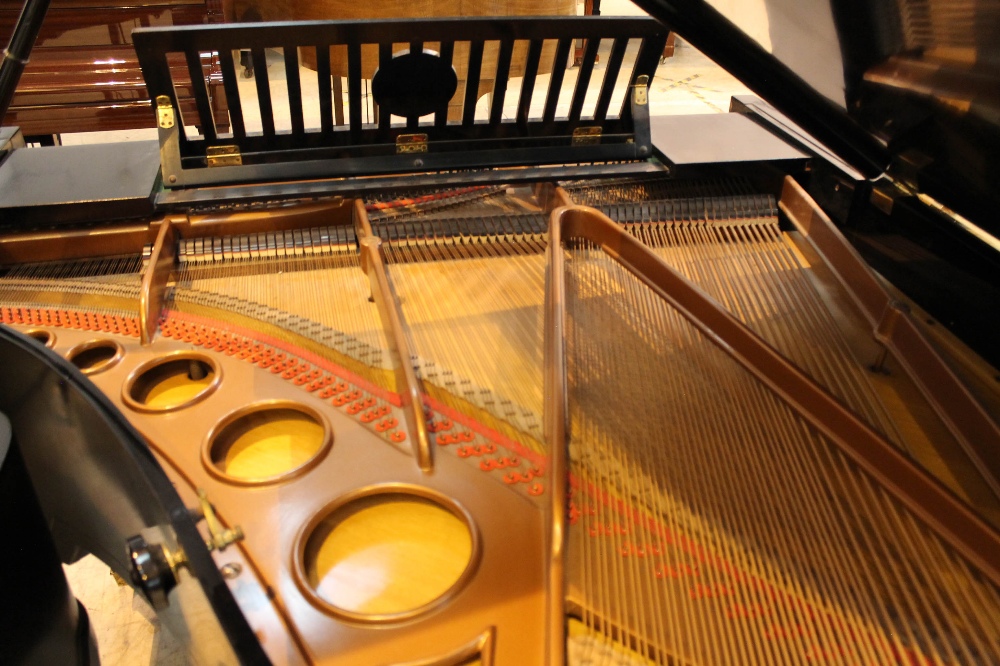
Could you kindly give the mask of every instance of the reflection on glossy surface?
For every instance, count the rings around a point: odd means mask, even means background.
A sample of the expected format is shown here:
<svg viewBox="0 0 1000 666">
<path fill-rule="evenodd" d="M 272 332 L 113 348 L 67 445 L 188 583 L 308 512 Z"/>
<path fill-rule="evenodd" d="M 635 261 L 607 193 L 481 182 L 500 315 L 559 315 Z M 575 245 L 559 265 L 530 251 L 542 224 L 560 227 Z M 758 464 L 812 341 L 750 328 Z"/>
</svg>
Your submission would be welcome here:
<svg viewBox="0 0 1000 666">
<path fill-rule="evenodd" d="M 401 494 L 364 497 L 335 512 L 318 526 L 309 540 L 305 553 L 305 562 L 309 583 L 323 600 L 343 610 L 364 615 L 390 615 L 415 610 L 437 599 L 454 585 L 467 567 L 472 553 L 472 537 L 466 524 L 442 506 L 423 498 Z"/>
<path fill-rule="evenodd" d="M 204 0 L 141 0 L 125 3 L 107 2 L 103 0 L 52 0 L 43 22 L 4 125 L 19 125 L 25 135 L 37 135 L 147 128 L 155 126 L 155 117 L 149 110 L 149 100 L 132 43 L 133 30 L 144 27 L 165 27 L 224 22 L 226 9 L 219 2 Z M 220 132 L 228 129 L 228 117 L 217 59 L 208 55 L 203 63 L 214 113 L 220 120 Z M 21 10 L 22 0 L 0 0 L 0 39 L 7 44 Z M 179 91 L 185 110 L 193 110 L 193 101 L 188 90 Z"/>
</svg>

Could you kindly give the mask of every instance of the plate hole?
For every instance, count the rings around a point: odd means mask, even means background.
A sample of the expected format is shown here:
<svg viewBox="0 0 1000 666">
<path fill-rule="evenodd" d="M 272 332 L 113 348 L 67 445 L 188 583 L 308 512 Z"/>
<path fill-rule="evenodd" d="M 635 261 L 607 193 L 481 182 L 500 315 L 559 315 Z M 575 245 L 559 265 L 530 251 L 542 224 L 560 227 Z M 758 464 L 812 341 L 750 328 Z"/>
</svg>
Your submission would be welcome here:
<svg viewBox="0 0 1000 666">
<path fill-rule="evenodd" d="M 319 454 L 328 440 L 327 430 L 318 417 L 290 406 L 261 408 L 238 415 L 221 428 L 210 443 L 210 461 L 213 467 L 225 476 L 245 481 L 263 482 L 277 479 L 305 466 Z"/>
<path fill-rule="evenodd" d="M 34 329 L 24 332 L 27 336 L 37 341 L 41 344 L 47 347 L 52 347 L 55 340 L 55 336 L 50 331 L 42 329 Z"/>
<path fill-rule="evenodd" d="M 130 405 L 136 408 L 147 411 L 167 411 L 188 406 L 202 399 L 217 386 L 219 378 L 217 368 L 205 358 L 194 356 L 180 356 L 156 361 L 137 372 L 127 386 L 125 395 Z"/>
<path fill-rule="evenodd" d="M 365 496 L 344 504 L 322 520 L 309 535 L 304 550 L 304 568 L 306 581 L 318 597 L 335 608 L 359 619 L 378 619 L 415 613 L 442 597 L 457 584 L 470 565 L 473 555 L 473 537 L 468 524 L 452 511 L 435 501 L 409 493 L 393 492 Z"/>
<path fill-rule="evenodd" d="M 121 347 L 112 341 L 94 341 L 78 346 L 69 352 L 68 359 L 74 365 L 85 375 L 93 374 L 106 370 L 116 363 L 121 357 Z"/>
</svg>

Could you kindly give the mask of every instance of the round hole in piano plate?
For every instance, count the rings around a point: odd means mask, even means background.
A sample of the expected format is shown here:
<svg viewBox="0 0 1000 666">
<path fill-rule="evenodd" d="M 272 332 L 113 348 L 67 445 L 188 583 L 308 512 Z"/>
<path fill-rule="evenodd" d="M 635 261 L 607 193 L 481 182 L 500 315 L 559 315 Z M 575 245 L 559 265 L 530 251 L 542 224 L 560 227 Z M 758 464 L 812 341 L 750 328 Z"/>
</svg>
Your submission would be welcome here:
<svg viewBox="0 0 1000 666">
<path fill-rule="evenodd" d="M 454 597 L 472 576 L 479 559 L 479 539 L 472 520 L 466 511 L 448 498 L 426 488 L 393 484 L 361 490 L 343 497 L 318 515 L 300 535 L 295 570 L 299 585 L 315 603 L 328 612 L 343 619 L 369 623 L 401 621 L 428 611 Z"/>
<path fill-rule="evenodd" d="M 219 422 L 209 435 L 202 452 L 203 465 L 216 477 L 229 482 L 242 485 L 266 484 L 284 480 L 300 475 L 320 462 L 332 445 L 332 432 L 328 422 L 320 413 L 307 406 L 289 401 L 271 401 L 247 406 L 230 414 Z"/>
<path fill-rule="evenodd" d="M 129 375 L 122 390 L 123 401 L 134 410 L 145 412 L 165 412 L 185 408 L 204 400 L 217 388 L 221 380 L 221 371 L 215 362 L 208 357 L 192 352 L 177 352 L 142 364 Z"/>
<path fill-rule="evenodd" d="M 67 354 L 67 359 L 85 375 L 94 374 L 108 370 L 121 360 L 123 353 L 122 347 L 117 343 L 111 340 L 92 340 L 73 347 Z"/>
<path fill-rule="evenodd" d="M 25 335 L 37 341 L 46 347 L 51 348 L 55 345 L 56 337 L 52 332 L 45 329 L 30 329 L 23 332 Z"/>
</svg>

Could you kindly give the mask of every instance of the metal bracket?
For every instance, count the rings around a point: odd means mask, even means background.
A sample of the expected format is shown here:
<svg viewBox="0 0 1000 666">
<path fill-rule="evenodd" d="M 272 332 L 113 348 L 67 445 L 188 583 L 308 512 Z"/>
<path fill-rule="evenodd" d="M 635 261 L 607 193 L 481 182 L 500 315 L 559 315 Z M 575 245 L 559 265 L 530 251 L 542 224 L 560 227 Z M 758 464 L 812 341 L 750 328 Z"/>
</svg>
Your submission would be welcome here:
<svg viewBox="0 0 1000 666">
<path fill-rule="evenodd" d="M 894 192 L 891 187 L 881 186 L 877 184 L 872 189 L 870 195 L 870 203 L 881 212 L 886 215 L 891 215 L 895 197 L 898 192 Z"/>
<path fill-rule="evenodd" d="M 149 544 L 143 536 L 137 535 L 128 539 L 126 544 L 128 558 L 131 564 L 130 578 L 135 587 L 140 590 L 155 610 L 161 610 L 169 606 L 168 597 L 169 593 L 177 584 L 176 570 L 188 563 L 182 550 L 172 553 L 160 544 Z"/>
<path fill-rule="evenodd" d="M 169 129 L 175 127 L 175 113 L 170 98 L 164 94 L 156 97 L 157 124 L 160 128 Z"/>
<path fill-rule="evenodd" d="M 885 365 L 890 353 L 897 324 L 910 314 L 910 308 L 906 303 L 896 300 L 892 300 L 887 303 L 884 311 L 873 332 L 873 336 L 880 348 L 879 354 L 869 369 L 875 372 L 888 374 Z"/>
<path fill-rule="evenodd" d="M 636 83 L 633 89 L 633 100 L 636 105 L 648 105 L 648 89 L 649 75 L 641 75 L 636 79 Z"/>
<path fill-rule="evenodd" d="M 150 544 L 143 535 L 135 535 L 126 541 L 126 551 L 131 567 L 130 575 L 133 585 L 140 590 L 156 611 L 167 608 L 169 604 L 168 595 L 177 584 L 177 570 L 189 564 L 184 552 L 179 549 L 173 552 L 160 544 Z M 205 544 L 209 551 L 215 550 L 222 551 L 230 545 L 244 538 L 244 534 L 239 525 L 227 530 L 218 519 L 204 489 L 198 489 L 199 506 L 188 511 L 196 522 L 204 517 L 210 535 Z"/>
<path fill-rule="evenodd" d="M 199 513 L 205 520 L 210 535 L 206 542 L 206 547 L 210 550 L 224 551 L 230 545 L 244 539 L 244 534 L 240 526 L 235 526 L 230 529 L 225 528 L 218 519 L 204 489 L 198 489 L 199 503 Z"/>
<path fill-rule="evenodd" d="M 648 93 L 649 75 L 639 75 L 633 87 L 630 104 L 633 120 L 634 141 L 637 158 L 648 158 L 652 152 L 652 143 L 649 116 Z"/>
<path fill-rule="evenodd" d="M 242 157 L 239 147 L 232 145 L 227 145 L 223 146 L 211 146 L 207 148 L 206 155 L 207 166 L 210 168 L 242 165 Z"/>
</svg>

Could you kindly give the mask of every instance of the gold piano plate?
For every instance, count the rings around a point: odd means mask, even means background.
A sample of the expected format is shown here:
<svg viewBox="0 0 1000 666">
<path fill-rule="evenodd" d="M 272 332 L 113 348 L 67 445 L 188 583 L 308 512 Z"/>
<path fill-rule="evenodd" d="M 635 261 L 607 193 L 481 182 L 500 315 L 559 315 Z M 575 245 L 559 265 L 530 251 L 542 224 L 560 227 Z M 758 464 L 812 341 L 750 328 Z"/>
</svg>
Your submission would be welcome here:
<svg viewBox="0 0 1000 666">
<path fill-rule="evenodd" d="M 45 329 L 30 329 L 25 331 L 25 335 L 34 339 L 48 348 L 53 347 L 56 341 L 56 337 L 53 332 Z"/>
<path fill-rule="evenodd" d="M 221 379 L 219 368 L 210 357 L 191 353 L 180 353 L 158 358 L 138 368 L 129 378 L 123 387 L 122 398 L 126 404 L 134 410 L 146 412 L 163 412 L 181 409 L 192 405 L 205 398 L 216 389 Z"/>
<path fill-rule="evenodd" d="M 977 570 L 991 555 L 957 549 L 955 535 L 862 468 L 865 458 L 819 428 L 794 401 L 810 392 L 774 391 L 728 351 L 737 347 L 682 313 L 724 319 L 796 367 L 853 413 L 872 450 L 894 459 L 919 458 L 929 469 L 959 469 L 969 461 L 935 446 L 955 438 L 895 359 L 884 360 L 892 375 L 874 375 L 867 367 L 880 348 L 798 233 L 781 229 L 775 194 L 755 192 L 749 182 L 691 183 L 651 178 L 533 189 L 496 185 L 416 194 L 407 191 L 351 201 L 352 217 L 333 221 L 330 211 L 278 217 L 272 209 L 171 217 L 136 237 L 167 239 L 150 253 L 143 280 L 140 243 L 134 257 L 16 267 L 0 278 L 0 319 L 45 338 L 65 357 L 99 340 L 115 362 L 89 376 L 141 432 L 189 507 L 205 488 L 223 526 L 241 526 L 245 538 L 225 553 L 243 568 L 229 582 L 268 655 L 314 655 L 317 662 L 424 664 L 451 663 L 540 664 L 601 656 L 631 663 L 718 663 L 752 645 L 768 646 L 768 659 L 806 662 L 818 655 L 858 663 L 892 663 L 901 646 L 921 658 L 938 656 L 941 645 L 921 619 L 944 602 L 966 620 L 940 615 L 941 633 L 961 656 L 990 655 L 975 636 L 999 633 L 1000 594 Z M 663 300 L 634 274 L 653 267 L 726 305 L 726 317 Z M 981 479 L 947 473 L 941 479 L 995 520 L 1000 514 Z M 553 412 L 550 384 L 564 357 L 567 419 Z M 597 218 L 608 236 L 566 241 L 561 216 L 578 231 Z M 805 217 L 792 184 L 781 201 L 800 223 Z M 566 313 L 552 339 L 567 343 L 562 353 L 551 348 L 554 302 Z M 927 496 L 954 508 L 954 497 L 927 483 Z M 553 557 L 551 529 L 566 535 L 565 552 Z M 138 326 L 140 306 L 152 327 L 144 345 Z M 926 582 L 927 593 L 905 587 L 914 577 Z M 140 299 L 142 282 L 161 292 Z M 420 459 L 421 425 L 430 453 Z M 566 425 L 567 446 L 552 443 Z M 621 216 L 616 225 L 596 211 Z"/>
<path fill-rule="evenodd" d="M 110 339 L 98 339 L 85 342 L 75 347 L 69 351 L 67 357 L 71 363 L 77 367 L 83 374 L 88 375 L 107 371 L 121 360 L 122 354 L 121 345 Z"/>
</svg>

